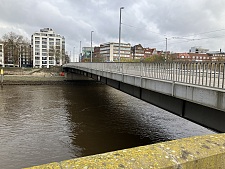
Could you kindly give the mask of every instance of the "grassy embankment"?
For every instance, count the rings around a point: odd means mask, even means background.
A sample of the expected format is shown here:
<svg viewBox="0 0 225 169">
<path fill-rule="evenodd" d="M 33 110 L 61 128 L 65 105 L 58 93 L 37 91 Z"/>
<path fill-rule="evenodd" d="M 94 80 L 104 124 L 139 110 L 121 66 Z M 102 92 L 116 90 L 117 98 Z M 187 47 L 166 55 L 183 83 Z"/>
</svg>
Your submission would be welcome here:
<svg viewBox="0 0 225 169">
<path fill-rule="evenodd" d="M 4 79 L 3 84 L 9 85 L 12 84 L 31 84 L 29 85 L 36 84 L 60 84 L 64 82 L 65 77 L 59 75 L 62 70 L 61 67 L 54 67 L 49 69 L 42 68 L 44 69 L 23 68 L 3 68 L 4 72 Z"/>
</svg>

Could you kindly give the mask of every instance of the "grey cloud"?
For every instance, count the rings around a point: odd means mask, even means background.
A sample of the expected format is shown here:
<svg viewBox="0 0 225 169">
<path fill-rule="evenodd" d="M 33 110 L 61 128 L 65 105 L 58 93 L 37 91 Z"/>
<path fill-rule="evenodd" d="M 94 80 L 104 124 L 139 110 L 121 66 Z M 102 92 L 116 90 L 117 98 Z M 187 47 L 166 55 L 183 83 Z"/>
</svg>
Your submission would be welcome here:
<svg viewBox="0 0 225 169">
<path fill-rule="evenodd" d="M 0 37 L 5 33 L 8 27 L 8 31 L 15 31 L 18 27 L 18 32 L 22 32 L 26 35 L 30 35 L 36 31 L 44 27 L 51 27 L 55 32 L 65 36 L 67 44 L 67 50 L 71 51 L 74 46 L 79 46 L 79 40 L 85 46 L 90 45 L 90 32 L 94 29 L 93 40 L 94 44 L 96 45 L 110 41 L 118 41 L 119 13 L 119 7 L 126 7 L 122 12 L 122 41 L 134 44 L 140 43 L 147 47 L 156 47 L 163 50 L 165 49 L 165 38 L 168 37 L 168 41 L 169 49 L 176 51 L 187 51 L 192 45 L 197 45 L 214 49 L 219 48 L 225 49 L 222 36 L 225 31 L 213 32 L 209 34 L 205 34 L 195 35 L 200 33 L 225 28 L 224 18 L 225 14 L 224 9 L 225 1 L 221 0 L 214 1 L 208 0 L 191 0 L 185 1 L 175 0 L 171 1 L 167 0 L 141 0 L 137 1 L 133 0 L 82 0 L 19 0 L 1 0 L 0 13 Z M 171 37 L 187 37 L 200 39 L 208 37 L 221 36 L 221 38 L 188 41 L 183 39 L 175 39 Z"/>
</svg>

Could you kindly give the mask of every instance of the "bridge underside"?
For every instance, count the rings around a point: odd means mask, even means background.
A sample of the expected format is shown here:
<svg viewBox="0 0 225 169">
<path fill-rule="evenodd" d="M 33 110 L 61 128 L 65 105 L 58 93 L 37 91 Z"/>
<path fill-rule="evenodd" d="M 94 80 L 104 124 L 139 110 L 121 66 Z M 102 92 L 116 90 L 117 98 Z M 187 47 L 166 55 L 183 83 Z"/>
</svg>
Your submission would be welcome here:
<svg viewBox="0 0 225 169">
<path fill-rule="evenodd" d="M 175 97 L 171 95 L 164 94 L 150 90 L 140 87 L 125 83 L 124 82 L 101 76 L 81 70 L 73 69 L 72 72 L 73 74 L 82 75 L 93 79 L 101 82 L 126 93 L 149 103 L 166 110 L 174 114 L 194 122 L 199 124 L 203 126 L 214 130 L 220 132 L 225 132 L 225 125 L 224 121 L 225 117 L 225 112 L 223 111 L 206 106 L 199 104 L 194 103 L 186 100 Z M 66 68 L 68 79 L 72 80 L 70 70 Z"/>
</svg>

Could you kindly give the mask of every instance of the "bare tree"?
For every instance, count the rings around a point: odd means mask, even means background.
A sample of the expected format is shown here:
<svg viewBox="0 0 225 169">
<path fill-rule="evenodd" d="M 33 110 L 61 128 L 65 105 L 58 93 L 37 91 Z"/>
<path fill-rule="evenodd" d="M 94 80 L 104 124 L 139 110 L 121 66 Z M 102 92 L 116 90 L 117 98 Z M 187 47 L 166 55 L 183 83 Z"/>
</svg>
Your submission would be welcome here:
<svg viewBox="0 0 225 169">
<path fill-rule="evenodd" d="M 8 34 L 3 35 L 2 40 L 4 44 L 4 50 L 5 64 L 8 64 L 19 65 L 20 49 L 22 43 L 27 42 L 28 42 L 26 38 L 25 40 L 24 37 L 13 32 L 6 33 Z"/>
<path fill-rule="evenodd" d="M 48 51 L 48 55 L 50 60 L 53 60 L 53 57 L 56 64 L 57 65 L 59 65 L 61 63 L 60 60 L 63 59 L 63 54 L 61 50 L 59 50 L 61 49 L 56 47 L 58 46 L 50 46 L 49 50 Z"/>
</svg>

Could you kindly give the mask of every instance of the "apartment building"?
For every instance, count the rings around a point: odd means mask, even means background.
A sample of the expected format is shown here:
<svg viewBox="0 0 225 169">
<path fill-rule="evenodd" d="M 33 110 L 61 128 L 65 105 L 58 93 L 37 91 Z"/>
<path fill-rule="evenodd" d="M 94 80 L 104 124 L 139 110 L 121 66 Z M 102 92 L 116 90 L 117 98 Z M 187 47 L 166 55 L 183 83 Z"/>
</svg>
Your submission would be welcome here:
<svg viewBox="0 0 225 169">
<path fill-rule="evenodd" d="M 44 67 L 48 68 L 52 66 L 58 65 L 62 65 L 64 61 L 65 51 L 65 39 L 64 37 L 60 35 L 55 33 L 51 28 L 43 28 L 45 29 L 40 29 L 40 32 L 38 32 L 34 33 L 31 37 L 32 52 L 33 58 L 33 67 L 41 68 Z"/>
<path fill-rule="evenodd" d="M 212 61 L 225 61 L 225 52 L 222 52 L 220 48 L 220 51 L 211 51 L 207 53 L 210 57 Z"/>
<path fill-rule="evenodd" d="M 133 59 L 143 59 L 145 54 L 145 51 L 141 44 L 137 44 L 139 45 L 134 45 L 136 46 L 131 47 L 131 51 L 132 53 Z"/>
<path fill-rule="evenodd" d="M 0 42 L 0 67 L 4 67 L 4 46 L 3 42 Z"/>
<path fill-rule="evenodd" d="M 174 60 L 181 61 L 211 61 L 212 59 L 208 54 L 204 53 L 175 53 L 171 55 L 174 59 Z"/>
<path fill-rule="evenodd" d="M 31 45 L 27 43 L 23 43 L 21 44 L 20 45 L 19 61 L 19 67 L 32 67 L 33 63 L 32 65 L 33 61 L 32 54 Z"/>
<path fill-rule="evenodd" d="M 101 57 L 103 57 L 106 62 L 118 61 L 119 59 L 119 43 L 109 42 L 107 43 L 101 44 L 100 47 L 100 53 Z M 131 47 L 130 43 L 121 43 L 120 46 L 120 57 L 121 61 L 123 59 L 130 58 L 131 56 Z"/>
<path fill-rule="evenodd" d="M 91 51 L 92 53 L 92 57 L 94 57 L 93 51 L 94 53 L 94 47 L 90 48 L 92 47 L 82 47 L 82 60 L 81 58 L 82 62 L 90 61 L 91 57 Z"/>
</svg>

